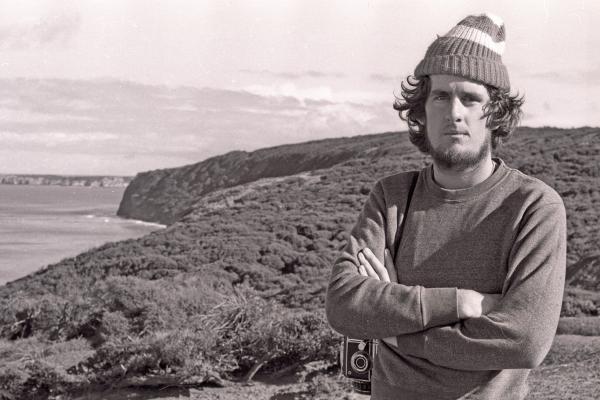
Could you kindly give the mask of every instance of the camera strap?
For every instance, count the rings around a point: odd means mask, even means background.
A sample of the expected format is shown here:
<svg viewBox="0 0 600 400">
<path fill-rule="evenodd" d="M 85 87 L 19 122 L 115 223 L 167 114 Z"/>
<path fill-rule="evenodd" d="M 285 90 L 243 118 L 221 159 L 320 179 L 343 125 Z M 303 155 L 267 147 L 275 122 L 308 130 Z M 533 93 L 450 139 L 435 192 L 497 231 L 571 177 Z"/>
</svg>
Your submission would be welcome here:
<svg viewBox="0 0 600 400">
<path fill-rule="evenodd" d="M 402 239 L 405 223 L 408 217 L 408 213 L 411 201 L 416 185 L 420 172 L 414 172 L 409 189 L 405 204 L 404 212 L 402 214 L 398 214 L 398 224 L 394 241 L 394 250 L 393 259 L 395 260 L 398 253 L 400 249 L 400 243 Z"/>
</svg>

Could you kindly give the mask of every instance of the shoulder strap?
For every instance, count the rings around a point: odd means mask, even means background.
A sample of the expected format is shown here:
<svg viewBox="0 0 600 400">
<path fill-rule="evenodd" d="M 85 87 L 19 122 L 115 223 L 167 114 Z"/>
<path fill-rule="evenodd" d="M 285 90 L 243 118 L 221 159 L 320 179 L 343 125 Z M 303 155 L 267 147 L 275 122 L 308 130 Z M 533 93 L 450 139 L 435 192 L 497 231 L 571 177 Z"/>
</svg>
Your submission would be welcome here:
<svg viewBox="0 0 600 400">
<path fill-rule="evenodd" d="M 402 214 L 398 214 L 398 225 L 395 236 L 394 241 L 394 253 L 393 255 L 394 261 L 400 248 L 400 241 L 401 241 L 406 219 L 407 219 L 410 204 L 416 185 L 419 175 L 419 171 L 413 174 L 411 183 L 409 189 L 407 199 L 406 199 L 404 212 Z"/>
</svg>

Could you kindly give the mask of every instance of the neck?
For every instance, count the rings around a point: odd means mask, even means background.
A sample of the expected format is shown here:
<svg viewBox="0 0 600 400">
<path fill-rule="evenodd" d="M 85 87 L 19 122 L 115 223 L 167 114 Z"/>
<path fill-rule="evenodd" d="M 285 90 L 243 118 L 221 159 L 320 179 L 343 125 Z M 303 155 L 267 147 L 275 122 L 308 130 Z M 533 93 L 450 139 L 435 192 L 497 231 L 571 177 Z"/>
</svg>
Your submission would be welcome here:
<svg viewBox="0 0 600 400">
<path fill-rule="evenodd" d="M 494 172 L 495 164 L 490 155 L 475 166 L 465 169 L 458 170 L 441 166 L 434 161 L 433 165 L 434 179 L 437 184 L 446 189 L 465 189 L 476 185 L 486 180 Z"/>
</svg>

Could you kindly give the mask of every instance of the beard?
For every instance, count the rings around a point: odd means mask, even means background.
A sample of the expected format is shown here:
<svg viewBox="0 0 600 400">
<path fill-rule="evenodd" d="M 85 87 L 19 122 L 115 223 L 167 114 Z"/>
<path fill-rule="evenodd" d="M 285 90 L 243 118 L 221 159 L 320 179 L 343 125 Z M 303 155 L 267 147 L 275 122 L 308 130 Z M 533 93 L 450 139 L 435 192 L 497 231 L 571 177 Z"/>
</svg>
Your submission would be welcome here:
<svg viewBox="0 0 600 400">
<path fill-rule="evenodd" d="M 431 143 L 427 135 L 425 135 L 428 148 L 428 152 L 439 167 L 450 170 L 458 171 L 462 171 L 470 169 L 478 165 L 491 154 L 491 136 L 489 133 L 479 149 L 472 151 L 461 151 L 451 147 L 445 149 L 435 148 Z"/>
</svg>

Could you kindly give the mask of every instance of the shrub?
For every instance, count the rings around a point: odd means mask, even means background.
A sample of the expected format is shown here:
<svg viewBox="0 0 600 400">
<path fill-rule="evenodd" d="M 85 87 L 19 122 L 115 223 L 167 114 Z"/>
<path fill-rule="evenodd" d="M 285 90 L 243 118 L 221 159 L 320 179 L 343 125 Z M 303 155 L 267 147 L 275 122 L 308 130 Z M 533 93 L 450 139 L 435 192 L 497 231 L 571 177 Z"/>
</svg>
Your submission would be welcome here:
<svg viewBox="0 0 600 400">
<path fill-rule="evenodd" d="M 588 362 L 598 358 L 598 348 L 600 348 L 600 337 L 596 336 L 564 335 L 558 335 L 555 338 L 551 348 L 547 356 L 542 363 L 545 365 L 550 365 L 571 364 L 574 370 L 579 370 L 581 367 L 581 373 L 585 372 L 586 367 L 584 362 Z M 593 373 L 597 370 L 593 368 L 591 372 Z"/>
<path fill-rule="evenodd" d="M 53 344 L 49 342 L 42 341 L 34 337 L 13 342 L 0 341 L 0 348 L 0 398 L 19 399 L 31 399 L 46 398 L 51 394 L 60 394 L 89 383 L 85 377 L 67 374 L 67 369 L 87 359 L 92 351 L 84 340 L 78 340 Z"/>
<path fill-rule="evenodd" d="M 310 397 L 308 398 L 317 400 L 320 399 L 330 399 L 335 398 L 340 399 L 345 398 L 349 398 L 348 394 L 351 390 L 350 382 L 346 379 L 340 379 L 338 376 L 324 375 L 319 374 L 310 380 L 308 386 L 307 393 Z"/>
<path fill-rule="evenodd" d="M 170 330 L 155 332 L 139 338 L 126 337 L 122 338 L 112 337 L 98 348 L 93 358 L 89 360 L 88 365 L 92 373 L 89 378 L 98 383 L 106 383 L 113 382 L 127 375 L 136 375 L 174 373 L 183 379 L 188 376 L 203 376 L 210 372 L 218 374 L 227 373 L 236 369 L 238 365 L 234 358 L 218 346 L 219 332 L 210 324 L 203 324 L 199 322 L 185 328 L 177 327 Z"/>
<path fill-rule="evenodd" d="M 561 312 L 561 316 L 566 317 L 589 316 L 598 316 L 600 307 L 593 299 L 579 297 L 573 293 L 567 292 L 563 300 L 562 308 Z"/>
<path fill-rule="evenodd" d="M 600 317 L 564 317 L 560 319 L 556 334 L 584 335 L 582 336 L 600 336 Z"/>
<path fill-rule="evenodd" d="M 335 353 L 338 341 L 326 322 L 322 313 L 312 313 L 301 310 L 289 310 L 276 303 L 267 301 L 260 298 L 242 295 L 222 306 L 221 320 L 218 324 L 222 329 L 224 335 L 223 350 L 228 351 L 235 356 L 242 372 L 248 373 L 247 379 L 251 379 L 254 374 L 265 365 L 289 365 L 299 362 L 305 362 L 325 358 L 335 358 Z"/>
</svg>

